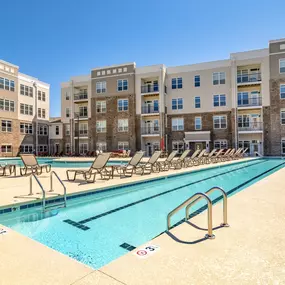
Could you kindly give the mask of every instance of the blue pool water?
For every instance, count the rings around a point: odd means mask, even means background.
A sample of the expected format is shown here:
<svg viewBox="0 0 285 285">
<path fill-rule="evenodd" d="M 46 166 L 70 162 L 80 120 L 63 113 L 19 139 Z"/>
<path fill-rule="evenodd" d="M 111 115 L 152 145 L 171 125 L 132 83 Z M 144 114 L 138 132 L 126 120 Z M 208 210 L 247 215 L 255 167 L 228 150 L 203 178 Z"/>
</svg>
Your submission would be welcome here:
<svg viewBox="0 0 285 285">
<path fill-rule="evenodd" d="M 137 247 L 153 238 L 166 230 L 166 216 L 175 207 L 196 192 L 204 192 L 214 186 L 220 186 L 230 195 L 234 194 L 285 166 L 285 160 L 279 159 L 259 159 L 228 166 L 224 166 L 177 176 L 126 187 L 118 188 L 82 198 L 74 199 L 68 203 L 68 207 L 59 211 L 56 215 L 45 219 L 37 220 L 40 210 L 29 210 L 0 215 L 0 223 L 67 255 L 96 269 L 129 252 L 120 246 L 125 243 Z M 176 223 L 184 219 L 185 211 L 181 209 L 172 219 L 172 223 Z M 203 206 L 205 202 L 201 201 L 192 207 L 192 212 Z M 217 191 L 210 195 L 213 200 L 221 195 Z M 77 226 L 85 226 L 84 230 Z"/>
<path fill-rule="evenodd" d="M 94 158 L 90 158 L 90 161 L 75 161 L 77 162 L 72 161 L 68 161 L 60 160 L 53 158 L 37 158 L 39 164 L 51 164 L 53 168 L 54 167 L 59 168 L 78 168 L 82 167 L 86 168 L 91 166 L 93 159 Z M 0 159 L 0 165 L 10 164 L 14 164 L 19 166 L 23 166 L 23 164 L 20 158 L 12 158 L 10 159 Z M 109 161 L 109 164 L 122 164 L 127 163 L 124 161 L 117 160 L 115 161 Z"/>
</svg>

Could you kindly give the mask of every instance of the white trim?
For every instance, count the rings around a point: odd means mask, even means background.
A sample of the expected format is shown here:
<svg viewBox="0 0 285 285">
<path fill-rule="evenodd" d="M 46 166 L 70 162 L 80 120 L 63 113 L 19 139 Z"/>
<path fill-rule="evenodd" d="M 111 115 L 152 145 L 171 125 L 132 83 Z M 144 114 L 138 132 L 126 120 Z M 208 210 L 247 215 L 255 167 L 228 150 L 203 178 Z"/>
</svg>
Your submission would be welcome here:
<svg viewBox="0 0 285 285">
<path fill-rule="evenodd" d="M 271 53 L 268 55 L 276 55 L 285 53 L 285 51 L 280 52 Z"/>
<path fill-rule="evenodd" d="M 210 131 L 192 131 L 188 132 L 183 132 L 186 134 L 198 134 L 196 133 L 203 134 L 210 134 Z"/>
<path fill-rule="evenodd" d="M 213 118 L 213 129 L 216 130 L 223 129 L 227 129 L 228 125 L 227 127 L 227 115 L 214 115 Z M 215 122 L 214 118 L 217 117 L 226 117 L 226 127 L 224 128 L 215 128 L 215 125 L 214 120 Z"/>
<path fill-rule="evenodd" d="M 131 62 L 127 63 L 114 65 L 104 66 L 102 67 L 98 67 L 91 69 L 92 71 L 95 70 L 110 69 L 120 67 L 126 67 L 126 65 L 134 65 L 134 67 L 136 67 L 136 63 L 134 62 Z"/>
<path fill-rule="evenodd" d="M 270 40 L 269 43 L 274 43 L 285 42 L 285 38 L 280 38 L 282 39 Z"/>
<path fill-rule="evenodd" d="M 18 68 L 20 67 L 9 62 L 5 61 L 1 59 L 0 58 L 0 63 L 2 63 L 6 65 L 9 65 L 11 67 Z"/>
</svg>

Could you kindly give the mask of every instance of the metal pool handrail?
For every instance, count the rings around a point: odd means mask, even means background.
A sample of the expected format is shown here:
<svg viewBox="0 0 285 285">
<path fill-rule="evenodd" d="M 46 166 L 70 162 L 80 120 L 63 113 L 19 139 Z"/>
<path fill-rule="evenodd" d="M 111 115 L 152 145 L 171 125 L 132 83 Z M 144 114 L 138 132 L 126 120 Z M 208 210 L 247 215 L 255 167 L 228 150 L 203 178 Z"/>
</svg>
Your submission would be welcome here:
<svg viewBox="0 0 285 285">
<path fill-rule="evenodd" d="M 207 194 L 200 192 L 193 194 L 189 199 L 188 199 L 182 203 L 170 212 L 169 213 L 167 216 L 167 230 L 169 231 L 171 227 L 171 217 L 177 212 L 181 209 L 185 207 L 191 206 L 193 205 L 201 199 L 203 198 L 206 199 L 208 206 L 208 233 L 205 238 L 209 238 L 213 239 L 215 237 L 212 232 L 213 231 L 212 226 L 212 202 L 210 198 L 209 198 Z M 195 197 L 198 197 L 198 199 L 195 199 Z"/>
<path fill-rule="evenodd" d="M 62 186 L 64 190 L 64 205 L 66 208 L 66 187 L 62 181 L 59 177 L 57 173 L 55 171 L 51 171 L 50 178 L 50 191 L 48 192 L 52 192 L 54 191 L 53 188 L 53 175 L 55 175 L 55 176 Z"/>
<path fill-rule="evenodd" d="M 33 177 L 37 183 L 40 187 L 42 191 L 42 196 L 43 194 L 42 198 L 43 202 L 43 209 L 45 208 L 46 198 L 46 193 L 42 185 L 38 179 L 35 174 L 31 174 L 30 177 L 30 191 L 29 195 L 33 195 L 32 187 L 32 183 Z"/>
<path fill-rule="evenodd" d="M 229 225 L 227 221 L 227 193 L 220 187 L 217 186 L 213 187 L 204 193 L 207 194 L 207 195 L 217 190 L 221 192 L 222 192 L 223 198 L 223 223 L 221 223 L 221 226 L 225 227 L 229 227 Z M 192 205 L 197 202 L 201 200 L 203 198 L 199 197 L 186 207 L 186 214 L 185 219 L 187 220 L 189 217 L 189 212 L 191 205 Z"/>
</svg>

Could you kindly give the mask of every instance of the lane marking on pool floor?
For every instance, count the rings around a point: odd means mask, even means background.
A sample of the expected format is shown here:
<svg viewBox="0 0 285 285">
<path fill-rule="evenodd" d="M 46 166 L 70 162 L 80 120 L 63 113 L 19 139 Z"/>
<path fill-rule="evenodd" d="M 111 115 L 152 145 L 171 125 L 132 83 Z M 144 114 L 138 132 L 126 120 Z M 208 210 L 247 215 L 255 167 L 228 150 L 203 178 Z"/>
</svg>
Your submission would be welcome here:
<svg viewBox="0 0 285 285">
<path fill-rule="evenodd" d="M 78 225 L 81 225 L 97 219 L 113 213 L 135 205 L 152 199 L 172 192 L 180 189 L 186 187 L 199 183 L 203 181 L 206 181 L 213 178 L 226 174 L 243 169 L 248 167 L 267 162 L 267 160 L 263 160 L 265 161 L 261 161 L 244 166 L 236 168 L 232 170 L 215 175 L 195 181 L 166 191 L 157 194 L 137 201 L 132 203 L 127 204 L 125 205 L 106 212 L 97 215 L 80 221 L 78 222 L 73 221 L 69 219 L 62 221 L 81 229 Z M 90 229 L 89 226 L 88 229 Z"/>
</svg>

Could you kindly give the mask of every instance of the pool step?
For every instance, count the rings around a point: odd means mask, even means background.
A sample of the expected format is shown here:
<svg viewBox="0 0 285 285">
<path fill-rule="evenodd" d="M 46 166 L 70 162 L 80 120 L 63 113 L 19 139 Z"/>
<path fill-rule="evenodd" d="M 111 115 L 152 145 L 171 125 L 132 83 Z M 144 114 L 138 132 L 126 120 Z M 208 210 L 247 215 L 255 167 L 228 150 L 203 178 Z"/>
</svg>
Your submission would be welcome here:
<svg viewBox="0 0 285 285">
<path fill-rule="evenodd" d="M 56 203 L 49 205 L 45 206 L 43 210 L 45 212 L 61 208 L 65 208 L 66 206 L 64 202 L 62 203 Z"/>
</svg>

